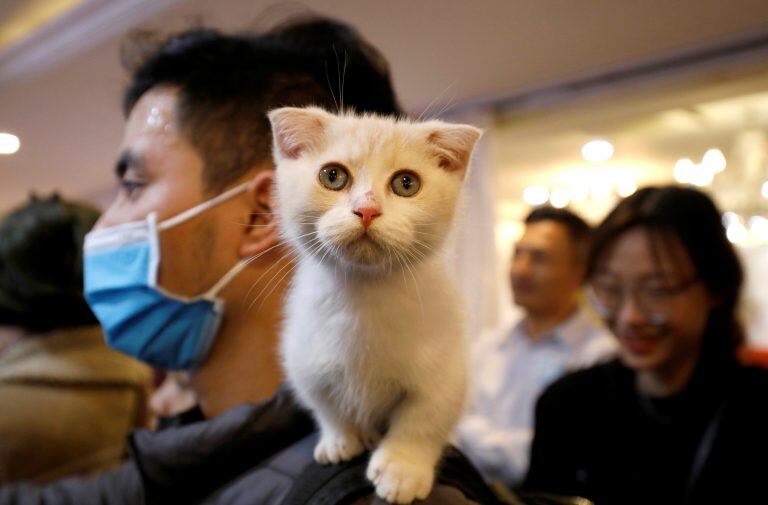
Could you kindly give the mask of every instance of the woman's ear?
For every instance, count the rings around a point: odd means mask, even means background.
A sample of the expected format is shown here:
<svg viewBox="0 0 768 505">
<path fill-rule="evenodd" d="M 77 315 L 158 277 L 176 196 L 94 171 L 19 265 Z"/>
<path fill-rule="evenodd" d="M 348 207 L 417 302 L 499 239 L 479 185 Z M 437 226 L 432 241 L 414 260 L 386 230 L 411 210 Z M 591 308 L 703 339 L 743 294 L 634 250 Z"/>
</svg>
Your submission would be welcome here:
<svg viewBox="0 0 768 505">
<path fill-rule="evenodd" d="M 242 242 L 239 253 L 242 258 L 252 257 L 262 253 L 279 243 L 279 233 L 277 223 L 277 218 L 274 211 L 274 185 L 275 171 L 271 169 L 261 169 L 252 179 L 246 191 L 247 200 L 250 208 L 249 221 L 249 226 L 245 227 L 245 236 Z"/>
</svg>

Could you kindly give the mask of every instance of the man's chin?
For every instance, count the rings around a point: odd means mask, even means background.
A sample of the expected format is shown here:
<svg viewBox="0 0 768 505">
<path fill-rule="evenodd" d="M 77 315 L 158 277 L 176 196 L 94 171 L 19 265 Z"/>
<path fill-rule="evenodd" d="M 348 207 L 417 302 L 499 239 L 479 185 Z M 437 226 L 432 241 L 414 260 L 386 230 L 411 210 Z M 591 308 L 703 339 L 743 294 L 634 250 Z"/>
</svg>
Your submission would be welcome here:
<svg viewBox="0 0 768 505">
<path fill-rule="evenodd" d="M 534 294 L 527 291 L 514 291 L 512 292 L 514 304 L 526 311 L 529 311 L 536 308 L 540 304 L 538 299 Z"/>
</svg>

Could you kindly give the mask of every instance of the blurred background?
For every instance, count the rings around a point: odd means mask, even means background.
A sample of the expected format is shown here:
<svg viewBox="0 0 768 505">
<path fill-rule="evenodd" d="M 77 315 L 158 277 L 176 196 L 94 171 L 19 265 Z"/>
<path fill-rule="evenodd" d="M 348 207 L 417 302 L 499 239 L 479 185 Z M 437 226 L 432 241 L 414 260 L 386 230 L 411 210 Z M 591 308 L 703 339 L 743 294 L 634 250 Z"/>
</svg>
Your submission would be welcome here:
<svg viewBox="0 0 768 505">
<path fill-rule="evenodd" d="M 120 40 L 133 29 L 172 31 L 199 24 L 235 31 L 266 28 L 294 13 L 312 11 L 351 23 L 388 57 L 402 104 L 410 114 L 471 122 L 487 129 L 469 181 L 464 225 L 455 236 L 454 259 L 468 298 L 473 331 L 494 325 L 509 304 L 507 275 L 509 251 L 522 229 L 520 221 L 532 205 L 569 206 L 596 224 L 618 200 L 644 185 L 660 183 L 695 184 L 711 194 L 722 208 L 729 238 L 738 246 L 748 270 L 748 288 L 743 310 L 753 348 L 768 349 L 768 4 L 765 0 L 582 0 L 418 0 L 306 0 L 301 3 L 278 3 L 256 0 L 0 0 L 0 213 L 24 201 L 29 193 L 54 191 L 104 207 L 112 198 L 114 158 L 122 135 L 121 92 L 127 78 L 119 62 Z"/>
</svg>

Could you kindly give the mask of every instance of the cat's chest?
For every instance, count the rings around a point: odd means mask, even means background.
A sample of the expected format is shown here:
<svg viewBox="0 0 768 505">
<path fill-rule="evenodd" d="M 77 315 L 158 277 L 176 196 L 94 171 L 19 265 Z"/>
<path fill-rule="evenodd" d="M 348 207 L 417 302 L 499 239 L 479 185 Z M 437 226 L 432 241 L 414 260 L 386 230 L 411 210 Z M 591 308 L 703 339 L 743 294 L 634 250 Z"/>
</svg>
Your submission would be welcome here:
<svg viewBox="0 0 768 505">
<path fill-rule="evenodd" d="M 339 339 L 339 345 L 376 346 L 382 338 L 418 330 L 424 323 L 424 305 L 418 293 L 388 279 L 377 282 L 357 283 L 350 281 L 343 283 L 338 279 L 306 269 L 297 276 L 289 298 L 287 319 L 301 322 L 305 334 L 323 334 L 332 339 Z"/>
</svg>

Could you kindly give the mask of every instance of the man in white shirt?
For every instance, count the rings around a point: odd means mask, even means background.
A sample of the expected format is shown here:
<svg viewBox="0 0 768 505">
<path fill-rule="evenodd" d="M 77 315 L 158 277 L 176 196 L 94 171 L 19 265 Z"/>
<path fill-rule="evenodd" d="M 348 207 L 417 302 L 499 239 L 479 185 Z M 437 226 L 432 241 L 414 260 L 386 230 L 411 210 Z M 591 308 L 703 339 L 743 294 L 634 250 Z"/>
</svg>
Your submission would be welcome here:
<svg viewBox="0 0 768 505">
<path fill-rule="evenodd" d="M 458 429 L 459 445 L 490 481 L 499 481 L 513 488 L 524 479 L 528 467 L 530 446 L 533 436 L 534 409 L 537 398 L 548 385 L 568 371 L 589 366 L 612 357 L 615 351 L 614 339 L 582 304 L 581 288 L 583 283 L 591 230 L 585 221 L 570 211 L 540 206 L 527 216 L 524 234 L 515 246 L 510 273 L 515 304 L 522 309 L 523 318 L 508 317 L 497 330 L 484 334 L 472 342 L 471 385 L 468 411 Z"/>
</svg>

